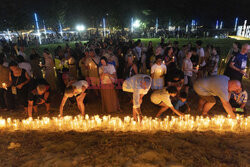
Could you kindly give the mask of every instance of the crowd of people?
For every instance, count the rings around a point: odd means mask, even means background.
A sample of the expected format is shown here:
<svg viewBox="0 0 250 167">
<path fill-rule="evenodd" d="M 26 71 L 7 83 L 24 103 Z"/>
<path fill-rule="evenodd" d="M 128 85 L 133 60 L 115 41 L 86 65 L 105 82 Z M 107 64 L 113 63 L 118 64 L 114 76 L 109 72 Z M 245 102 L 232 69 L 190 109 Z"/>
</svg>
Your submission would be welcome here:
<svg viewBox="0 0 250 167">
<path fill-rule="evenodd" d="M 32 49 L 31 54 L 27 55 L 25 46 L 19 45 L 11 45 L 6 42 L 2 42 L 0 48 L 0 108 L 7 110 L 14 110 L 18 107 L 23 106 L 29 117 L 32 117 L 32 113 L 37 111 L 37 105 L 45 104 L 47 112 L 50 112 L 51 93 L 57 94 L 64 93 L 59 110 L 61 118 L 63 115 L 63 111 L 66 101 L 76 99 L 77 105 L 82 115 L 85 115 L 85 109 L 84 100 L 88 92 L 94 94 L 101 99 L 102 111 L 109 113 L 122 111 L 120 106 L 118 92 L 121 91 L 128 92 L 127 95 L 131 100 L 133 107 L 133 115 L 135 120 L 141 120 L 142 114 L 140 107 L 143 101 L 143 97 L 150 92 L 150 98 L 152 103 L 161 107 L 155 117 L 161 117 L 162 113 L 170 109 L 176 114 L 180 116 L 190 112 L 189 98 L 191 93 L 195 92 L 200 97 L 198 108 L 205 117 L 209 111 L 216 103 L 215 96 L 219 97 L 226 112 L 233 118 L 235 118 L 235 112 L 242 112 L 246 111 L 245 107 L 247 100 L 247 92 L 242 86 L 242 80 L 243 76 L 248 77 L 246 70 L 247 66 L 248 56 L 250 49 L 248 44 L 244 44 L 240 48 L 239 43 L 235 42 L 226 59 L 227 64 L 224 75 L 219 75 L 218 73 L 220 58 L 220 48 L 208 44 L 204 49 L 202 40 L 197 40 L 194 47 L 191 42 L 179 47 L 178 41 L 171 42 L 165 41 L 163 37 L 160 43 L 154 48 L 153 43 L 149 42 L 147 46 L 139 39 L 136 41 L 117 38 L 107 38 L 103 40 L 95 38 L 86 43 L 77 42 L 74 47 L 70 47 L 67 43 L 65 47 L 59 46 L 53 51 L 45 48 L 40 56 L 36 49 Z"/>
</svg>

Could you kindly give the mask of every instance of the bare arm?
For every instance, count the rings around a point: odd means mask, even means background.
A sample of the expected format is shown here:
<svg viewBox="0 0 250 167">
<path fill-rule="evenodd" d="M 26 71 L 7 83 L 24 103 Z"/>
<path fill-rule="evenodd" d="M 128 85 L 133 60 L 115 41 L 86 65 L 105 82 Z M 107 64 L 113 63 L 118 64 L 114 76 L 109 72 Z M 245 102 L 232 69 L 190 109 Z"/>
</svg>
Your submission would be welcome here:
<svg viewBox="0 0 250 167">
<path fill-rule="evenodd" d="M 62 118 L 63 114 L 63 109 L 66 102 L 68 98 L 69 97 L 64 96 L 61 102 L 60 107 L 60 115 Z"/>
<path fill-rule="evenodd" d="M 221 100 L 222 104 L 227 113 L 229 114 L 231 118 L 235 119 L 236 117 L 233 111 L 231 104 L 229 102 L 222 99 Z"/>
<path fill-rule="evenodd" d="M 240 108 L 244 109 L 246 105 L 246 103 L 242 103 L 240 107 Z"/>
<path fill-rule="evenodd" d="M 181 112 L 177 110 L 172 106 L 173 107 L 170 107 L 171 110 L 179 116 L 183 116 L 185 115 Z"/>
<path fill-rule="evenodd" d="M 136 65 L 134 64 L 132 67 L 136 75 L 137 73 L 138 75 L 138 70 Z"/>
<path fill-rule="evenodd" d="M 230 68 L 234 69 L 234 70 L 239 72 L 243 74 L 244 74 L 244 71 L 243 71 L 235 66 L 233 65 L 236 63 L 232 62 L 231 62 L 229 66 Z"/>
<path fill-rule="evenodd" d="M 44 98 L 45 102 L 46 102 L 48 98 L 50 93 L 47 91 L 46 93 L 45 91 Z"/>
</svg>

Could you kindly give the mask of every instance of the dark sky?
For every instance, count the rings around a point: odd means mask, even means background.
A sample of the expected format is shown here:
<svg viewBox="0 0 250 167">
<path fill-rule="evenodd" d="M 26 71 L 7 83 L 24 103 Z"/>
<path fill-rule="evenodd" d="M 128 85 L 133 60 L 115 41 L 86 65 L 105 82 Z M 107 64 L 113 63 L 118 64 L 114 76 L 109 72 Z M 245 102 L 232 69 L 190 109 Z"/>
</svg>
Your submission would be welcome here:
<svg viewBox="0 0 250 167">
<path fill-rule="evenodd" d="M 1 0 L 0 11 L 0 23 L 1 29 L 8 27 L 13 27 L 19 29 L 26 28 L 35 23 L 34 22 L 33 13 L 37 12 L 40 18 L 49 24 L 57 24 L 58 20 L 62 20 L 63 24 L 68 25 L 73 25 L 80 21 L 85 23 L 89 26 L 93 26 L 104 16 L 109 17 L 109 22 L 115 25 L 120 25 L 127 26 L 131 17 L 133 16 L 147 21 L 149 25 L 153 25 L 156 17 L 158 17 L 160 25 L 167 25 L 169 18 L 174 23 L 184 25 L 191 22 L 192 19 L 196 19 L 200 25 L 204 25 L 208 27 L 214 27 L 217 19 L 219 20 L 223 20 L 225 27 L 233 27 L 235 17 L 239 17 L 240 24 L 243 24 L 244 20 L 248 19 L 250 23 L 250 0 Z"/>
</svg>

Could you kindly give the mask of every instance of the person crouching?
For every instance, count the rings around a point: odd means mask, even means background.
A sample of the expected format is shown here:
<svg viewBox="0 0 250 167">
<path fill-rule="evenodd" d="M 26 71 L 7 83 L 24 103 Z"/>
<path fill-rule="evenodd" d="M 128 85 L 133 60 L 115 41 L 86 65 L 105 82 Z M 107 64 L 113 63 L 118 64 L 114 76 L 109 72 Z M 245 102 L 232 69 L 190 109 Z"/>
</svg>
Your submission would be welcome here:
<svg viewBox="0 0 250 167">
<path fill-rule="evenodd" d="M 85 92 L 88 87 L 89 86 L 87 81 L 83 80 L 81 80 L 74 83 L 70 86 L 65 89 L 65 90 L 64 96 L 61 102 L 60 109 L 60 117 L 63 117 L 63 109 L 66 102 L 68 98 L 75 97 L 77 102 L 77 105 L 80 111 L 81 111 L 81 115 L 84 116 L 85 114 L 85 107 L 83 102 L 86 95 L 86 93 Z"/>
</svg>

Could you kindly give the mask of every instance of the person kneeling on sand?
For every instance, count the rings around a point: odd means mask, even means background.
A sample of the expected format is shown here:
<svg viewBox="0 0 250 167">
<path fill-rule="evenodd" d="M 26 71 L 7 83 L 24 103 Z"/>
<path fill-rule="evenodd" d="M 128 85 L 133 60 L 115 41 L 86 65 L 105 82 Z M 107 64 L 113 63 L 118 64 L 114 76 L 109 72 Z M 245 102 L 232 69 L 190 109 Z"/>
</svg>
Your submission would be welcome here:
<svg viewBox="0 0 250 167">
<path fill-rule="evenodd" d="M 85 107 L 83 101 L 86 95 L 86 93 L 85 92 L 88 87 L 89 86 L 87 81 L 83 80 L 81 80 L 74 83 L 70 86 L 65 89 L 65 90 L 64 96 L 61 102 L 60 109 L 60 117 L 63 117 L 63 109 L 66 102 L 68 98 L 75 97 L 77 102 L 77 105 L 83 117 L 85 113 Z"/>
<path fill-rule="evenodd" d="M 169 108 L 175 113 L 180 116 L 183 116 L 184 114 L 177 110 L 176 110 L 172 104 L 170 97 L 175 97 L 177 93 L 177 88 L 173 86 L 170 86 L 170 87 L 162 89 L 163 90 L 157 90 L 152 93 L 151 98 L 151 102 L 161 107 L 161 108 L 157 114 L 156 117 L 159 118 L 163 112 L 164 112 Z"/>
<path fill-rule="evenodd" d="M 32 108 L 37 114 L 37 105 L 40 105 L 45 104 L 46 108 L 46 110 L 49 114 L 50 106 L 50 86 L 47 82 L 46 80 L 42 79 L 39 79 L 31 81 L 30 86 L 29 84 L 30 89 L 28 92 L 28 116 L 31 117 L 32 117 Z"/>
</svg>

